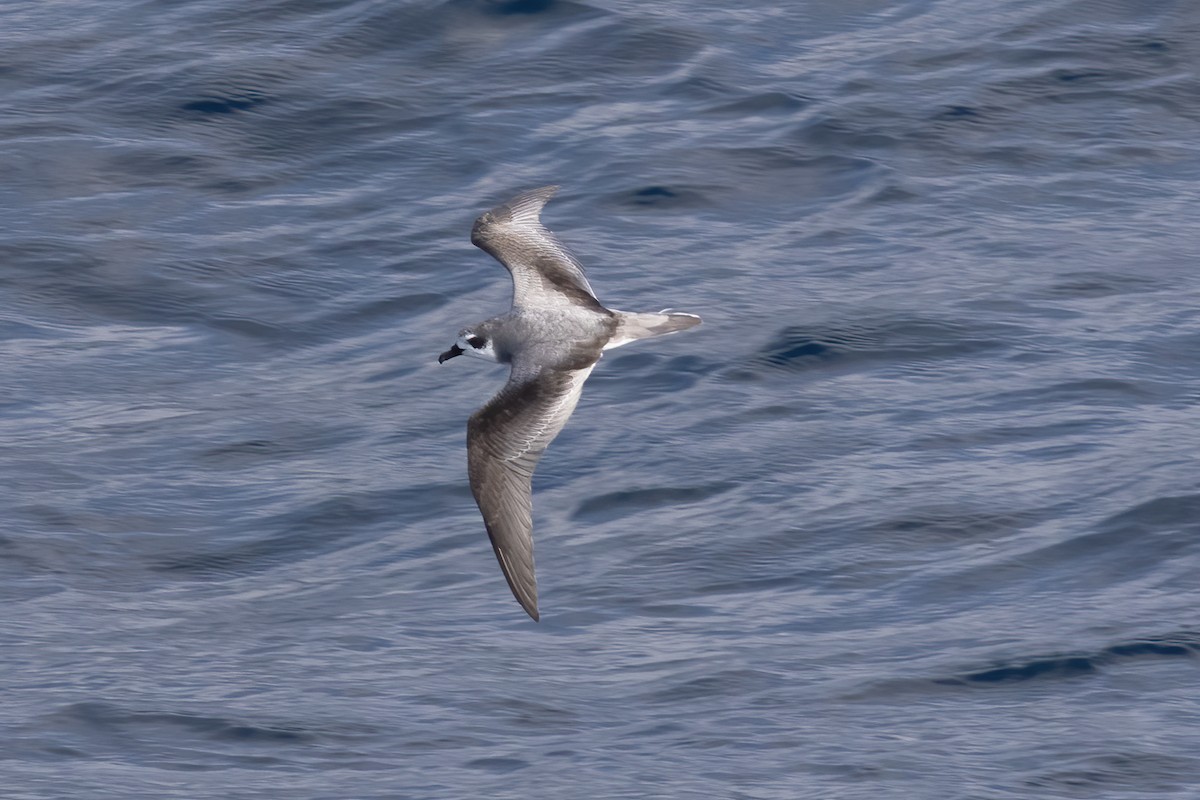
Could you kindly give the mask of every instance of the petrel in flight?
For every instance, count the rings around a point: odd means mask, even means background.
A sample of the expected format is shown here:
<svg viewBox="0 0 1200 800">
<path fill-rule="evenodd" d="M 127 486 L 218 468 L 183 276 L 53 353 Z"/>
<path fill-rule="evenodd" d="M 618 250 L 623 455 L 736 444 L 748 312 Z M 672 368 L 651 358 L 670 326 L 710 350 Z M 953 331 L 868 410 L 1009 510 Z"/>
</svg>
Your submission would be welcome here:
<svg viewBox="0 0 1200 800">
<path fill-rule="evenodd" d="M 678 332 L 700 324 L 700 316 L 667 310 L 655 313 L 631 313 L 606 308 L 597 299 L 578 260 L 540 222 L 540 212 L 559 187 L 549 186 L 528 191 L 478 217 L 474 224 L 470 241 L 499 261 L 510 271 L 514 286 L 512 306 L 507 313 L 460 330 L 455 344 L 439 356 L 439 363 L 464 354 L 511 365 L 507 384 L 468 420 L 467 441 L 469 482 L 500 565 L 516 600 L 535 621 L 539 619 L 533 552 L 531 479 L 538 460 L 572 415 L 584 383 L 604 351 L 637 340 Z"/>
</svg>

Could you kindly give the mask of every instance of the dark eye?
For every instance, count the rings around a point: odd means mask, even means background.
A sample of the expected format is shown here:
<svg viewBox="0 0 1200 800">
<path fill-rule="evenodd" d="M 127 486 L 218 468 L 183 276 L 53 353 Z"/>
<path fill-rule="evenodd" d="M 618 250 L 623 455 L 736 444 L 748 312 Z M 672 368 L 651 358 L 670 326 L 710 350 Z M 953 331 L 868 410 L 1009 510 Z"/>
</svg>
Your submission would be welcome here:
<svg viewBox="0 0 1200 800">
<path fill-rule="evenodd" d="M 471 345 L 473 348 L 478 349 L 482 347 L 485 343 L 485 339 L 483 337 L 472 335 L 467 338 L 467 343 Z"/>
</svg>

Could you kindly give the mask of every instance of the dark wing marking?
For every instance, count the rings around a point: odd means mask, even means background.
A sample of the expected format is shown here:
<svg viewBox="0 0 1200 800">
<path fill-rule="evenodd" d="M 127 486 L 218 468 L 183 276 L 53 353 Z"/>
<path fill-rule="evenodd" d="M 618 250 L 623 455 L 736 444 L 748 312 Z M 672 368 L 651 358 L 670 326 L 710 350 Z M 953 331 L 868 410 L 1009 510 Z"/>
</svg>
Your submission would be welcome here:
<svg viewBox="0 0 1200 800">
<path fill-rule="evenodd" d="M 569 302 L 598 310 L 603 310 L 584 274 L 582 265 L 540 221 L 540 213 L 544 205 L 558 190 L 559 186 L 547 186 L 525 192 L 480 216 L 473 225 L 471 242 L 494 257 L 510 271 L 514 284 L 513 306 L 532 308 L 561 305 L 565 296 Z"/>
<path fill-rule="evenodd" d="M 575 407 L 592 366 L 577 370 L 543 370 L 526 372 L 514 367 L 513 373 L 501 391 L 471 417 L 468 424 L 468 468 L 470 484 L 498 560 L 514 596 L 534 620 L 539 620 L 533 552 L 531 479 L 539 458 L 568 420 Z"/>
</svg>

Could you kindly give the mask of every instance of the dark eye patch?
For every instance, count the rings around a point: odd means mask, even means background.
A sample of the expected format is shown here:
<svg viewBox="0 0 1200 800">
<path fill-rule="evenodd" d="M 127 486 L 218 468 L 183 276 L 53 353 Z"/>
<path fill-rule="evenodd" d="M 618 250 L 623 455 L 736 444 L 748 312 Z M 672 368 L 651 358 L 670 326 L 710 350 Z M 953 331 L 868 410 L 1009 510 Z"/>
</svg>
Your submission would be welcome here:
<svg viewBox="0 0 1200 800">
<path fill-rule="evenodd" d="M 470 344 L 473 348 L 478 349 L 482 347 L 485 343 L 485 339 L 482 337 L 473 335 L 467 338 L 467 343 Z"/>
</svg>

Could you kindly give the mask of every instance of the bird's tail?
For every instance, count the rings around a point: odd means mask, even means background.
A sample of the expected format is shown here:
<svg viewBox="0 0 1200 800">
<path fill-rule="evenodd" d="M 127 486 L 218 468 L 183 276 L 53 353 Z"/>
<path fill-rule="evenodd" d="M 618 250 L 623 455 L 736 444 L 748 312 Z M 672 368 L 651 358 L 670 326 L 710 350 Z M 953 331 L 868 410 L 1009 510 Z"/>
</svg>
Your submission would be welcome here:
<svg viewBox="0 0 1200 800">
<path fill-rule="evenodd" d="M 674 311 L 667 309 L 661 312 L 631 312 L 615 311 L 618 319 L 618 327 L 604 349 L 609 349 L 641 339 L 660 336 L 685 330 L 701 323 L 701 318 L 693 314 Z"/>
</svg>

